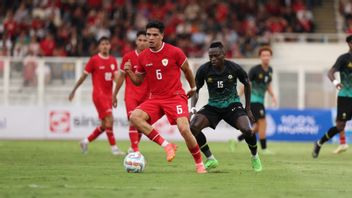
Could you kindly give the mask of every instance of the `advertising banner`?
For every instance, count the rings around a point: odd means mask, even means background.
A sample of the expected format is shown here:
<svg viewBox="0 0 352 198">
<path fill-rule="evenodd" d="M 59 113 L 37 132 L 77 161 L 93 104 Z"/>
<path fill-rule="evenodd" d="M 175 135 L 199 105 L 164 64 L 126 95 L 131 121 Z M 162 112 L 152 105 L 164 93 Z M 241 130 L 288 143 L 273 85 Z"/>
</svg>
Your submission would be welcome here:
<svg viewBox="0 0 352 198">
<path fill-rule="evenodd" d="M 313 141 L 319 139 L 332 125 L 331 110 L 315 109 L 307 109 L 303 110 L 291 109 L 281 109 L 279 110 L 267 110 L 267 136 L 269 140 L 290 141 Z"/>
</svg>

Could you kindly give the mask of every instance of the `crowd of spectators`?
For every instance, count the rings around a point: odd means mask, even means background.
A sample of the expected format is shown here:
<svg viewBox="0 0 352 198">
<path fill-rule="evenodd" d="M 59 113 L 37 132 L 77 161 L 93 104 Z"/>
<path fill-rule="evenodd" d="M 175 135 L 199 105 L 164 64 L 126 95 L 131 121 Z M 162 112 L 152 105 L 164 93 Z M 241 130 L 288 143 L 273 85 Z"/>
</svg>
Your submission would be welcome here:
<svg viewBox="0 0 352 198">
<path fill-rule="evenodd" d="M 344 22 L 343 31 L 348 34 L 352 34 L 352 0 L 340 0 L 339 3 L 339 9 L 340 13 L 343 17 L 344 18 Z"/>
<path fill-rule="evenodd" d="M 165 40 L 182 48 L 188 57 L 204 57 L 209 44 L 212 40 L 222 40 L 226 45 L 226 54 L 228 58 L 247 57 L 252 57 L 256 55 L 256 49 L 261 45 L 270 43 L 270 34 L 284 32 L 314 32 L 313 18 L 311 10 L 315 0 L 181 0 L 21 0 L 2 0 L 0 4 L 0 19 L 1 23 L 0 30 L 0 55 L 24 57 L 28 54 L 42 56 L 89 56 L 96 52 L 96 40 L 103 36 L 111 37 L 112 49 L 112 54 L 118 58 L 132 49 L 136 31 L 143 29 L 148 21 L 152 19 L 163 21 L 166 25 L 165 34 Z"/>
</svg>

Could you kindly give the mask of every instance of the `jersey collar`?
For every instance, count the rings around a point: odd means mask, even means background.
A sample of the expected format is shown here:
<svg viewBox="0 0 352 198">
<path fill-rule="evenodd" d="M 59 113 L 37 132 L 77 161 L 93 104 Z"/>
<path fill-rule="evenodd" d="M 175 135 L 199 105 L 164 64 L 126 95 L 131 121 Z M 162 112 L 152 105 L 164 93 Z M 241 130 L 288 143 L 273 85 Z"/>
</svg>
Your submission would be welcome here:
<svg viewBox="0 0 352 198">
<path fill-rule="evenodd" d="M 165 43 L 163 41 L 161 48 L 159 50 L 155 51 L 153 51 L 153 50 L 149 48 L 151 52 L 156 53 L 160 52 L 164 47 Z"/>
</svg>

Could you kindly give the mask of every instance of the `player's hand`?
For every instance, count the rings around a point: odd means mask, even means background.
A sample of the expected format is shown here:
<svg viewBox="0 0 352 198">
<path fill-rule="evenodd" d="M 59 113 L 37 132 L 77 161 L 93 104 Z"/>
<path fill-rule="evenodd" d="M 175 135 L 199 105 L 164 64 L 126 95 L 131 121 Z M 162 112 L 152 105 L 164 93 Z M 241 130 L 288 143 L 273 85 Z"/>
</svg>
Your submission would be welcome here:
<svg viewBox="0 0 352 198">
<path fill-rule="evenodd" d="M 255 119 L 250 109 L 246 109 L 247 114 L 252 124 L 253 123 L 255 122 Z"/>
<path fill-rule="evenodd" d="M 343 85 L 341 83 L 337 83 L 339 84 L 335 84 L 337 85 L 335 86 L 337 90 L 339 90 L 343 88 Z"/>
<path fill-rule="evenodd" d="M 73 100 L 75 93 L 73 90 L 69 95 L 68 100 L 71 102 Z"/>
<path fill-rule="evenodd" d="M 118 103 L 118 102 L 117 98 L 113 96 L 112 101 L 113 107 L 116 108 Z"/>
<path fill-rule="evenodd" d="M 125 72 L 130 72 L 132 67 L 131 64 L 131 62 L 129 58 L 128 61 L 125 62 L 124 67 Z"/>
<path fill-rule="evenodd" d="M 196 90 L 191 90 L 187 92 L 187 97 L 190 98 L 196 93 Z"/>
<path fill-rule="evenodd" d="M 275 109 L 276 107 L 277 109 L 278 105 L 277 101 L 275 97 L 273 97 L 272 100 L 272 105 Z"/>
<path fill-rule="evenodd" d="M 197 109 L 194 107 L 193 106 L 190 110 L 190 117 L 191 117 L 197 113 Z"/>
</svg>

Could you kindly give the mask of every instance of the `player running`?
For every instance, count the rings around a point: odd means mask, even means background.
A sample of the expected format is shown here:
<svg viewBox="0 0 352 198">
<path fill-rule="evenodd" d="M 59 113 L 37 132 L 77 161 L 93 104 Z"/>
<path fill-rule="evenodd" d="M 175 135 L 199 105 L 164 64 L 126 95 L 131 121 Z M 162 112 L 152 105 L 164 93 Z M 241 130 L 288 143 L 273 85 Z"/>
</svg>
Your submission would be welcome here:
<svg viewBox="0 0 352 198">
<path fill-rule="evenodd" d="M 205 165 L 206 169 L 216 168 L 219 164 L 210 150 L 205 136 L 201 130 L 207 127 L 215 129 L 217 125 L 222 119 L 233 127 L 241 131 L 246 136 L 244 136 L 252 155 L 251 161 L 254 171 L 258 172 L 262 170 L 261 162 L 257 150 L 256 136 L 251 130 L 249 117 L 252 121 L 254 119 L 250 109 L 250 92 L 251 90 L 247 74 L 239 65 L 231 61 L 225 60 L 225 55 L 222 43 L 220 42 L 214 42 L 210 45 L 209 52 L 209 61 L 201 66 L 197 71 L 196 78 L 197 90 L 195 96 L 192 97 L 191 113 L 196 113 L 191 121 L 191 130 L 195 137 L 203 153 L 207 158 Z M 207 84 L 209 97 L 208 104 L 203 107 L 197 112 L 195 107 L 198 100 L 199 91 L 203 86 L 205 81 Z M 243 108 L 237 93 L 237 78 L 244 85 L 245 89 L 246 106 Z"/>
<path fill-rule="evenodd" d="M 272 56 L 272 52 L 271 48 L 267 47 L 263 47 L 259 49 L 259 53 L 261 64 L 255 66 L 250 69 L 249 74 L 249 78 L 251 86 L 251 110 L 253 114 L 255 119 L 255 123 L 253 131 L 259 133 L 259 139 L 262 151 L 262 154 L 273 154 L 273 152 L 267 149 L 266 130 L 267 125 L 266 118 L 266 113 L 264 105 L 265 93 L 268 92 L 272 99 L 273 105 L 275 106 L 277 105 L 277 101 L 271 84 L 272 80 L 273 68 L 269 65 Z M 243 133 L 242 135 L 238 136 L 237 141 L 239 142 L 243 140 L 245 136 Z"/>
<path fill-rule="evenodd" d="M 148 86 L 146 81 L 139 86 L 134 85 L 130 78 L 126 78 L 124 68 L 124 64 L 128 61 L 130 61 L 132 66 L 131 70 L 135 73 L 138 63 L 138 57 L 141 52 L 148 47 L 148 45 L 145 31 L 138 31 L 136 36 L 136 49 L 130 52 L 126 53 L 123 57 L 115 87 L 113 95 L 113 105 L 116 109 L 117 105 L 117 99 L 116 97 L 125 79 L 126 82 L 125 93 L 125 102 L 127 114 L 128 119 L 130 116 L 132 111 L 149 97 L 150 93 Z M 128 152 L 139 152 L 139 147 L 138 147 L 141 137 L 142 133 L 138 132 L 136 128 L 131 124 L 130 125 L 129 129 L 129 133 L 130 141 L 131 145 Z"/>
<path fill-rule="evenodd" d="M 181 134 L 185 140 L 186 144 L 194 159 L 197 173 L 206 173 L 198 145 L 189 128 L 189 117 L 187 97 L 191 97 L 195 92 L 196 88 L 193 74 L 190 68 L 185 54 L 178 48 L 162 41 L 163 39 L 164 24 L 158 21 L 154 21 L 147 24 L 146 30 L 147 39 L 149 44 L 149 49 L 144 50 L 139 56 L 139 63 L 136 74 L 132 71 L 130 60 L 125 65 L 125 70 L 133 82 L 137 85 L 141 84 L 146 79 L 151 92 L 151 97 L 144 102 L 133 111 L 130 117 L 131 122 L 138 130 L 142 132 L 151 140 L 163 147 L 167 155 L 167 161 L 171 162 L 176 157 L 176 145 L 170 143 L 161 136 L 151 125 L 165 114 L 172 125 L 176 124 Z M 180 80 L 181 74 L 182 70 L 191 88 L 191 90 L 186 95 Z"/>
<path fill-rule="evenodd" d="M 81 149 L 84 154 L 88 152 L 88 144 L 94 140 L 102 133 L 105 131 L 109 142 L 111 146 L 111 150 L 113 155 L 124 155 L 125 153 L 120 150 L 117 146 L 115 140 L 113 132 L 113 126 L 112 103 L 112 97 L 113 79 L 117 76 L 118 68 L 117 62 L 115 58 L 110 55 L 110 49 L 111 47 L 109 39 L 106 37 L 101 37 L 98 42 L 98 47 L 99 53 L 91 57 L 86 65 L 85 70 L 82 74 L 80 78 L 76 83 L 72 91 L 69 96 L 69 102 L 74 98 L 75 92 L 78 88 L 85 80 L 90 73 L 92 75 L 93 91 L 92 98 L 102 124 L 96 128 L 88 137 L 83 139 L 80 143 Z"/>
<path fill-rule="evenodd" d="M 314 143 L 314 148 L 312 154 L 312 158 L 318 158 L 320 150 L 322 145 L 329 140 L 334 136 L 341 132 L 345 130 L 346 122 L 352 118 L 352 35 L 346 36 L 346 41 L 349 47 L 349 52 L 346 53 L 339 56 L 333 67 L 329 70 L 328 75 L 329 78 L 333 83 L 338 91 L 337 104 L 337 110 L 336 125 L 330 128 L 327 133 L 326 132 L 322 138 Z M 341 82 L 335 79 L 334 72 L 340 72 L 340 76 Z"/>
</svg>

